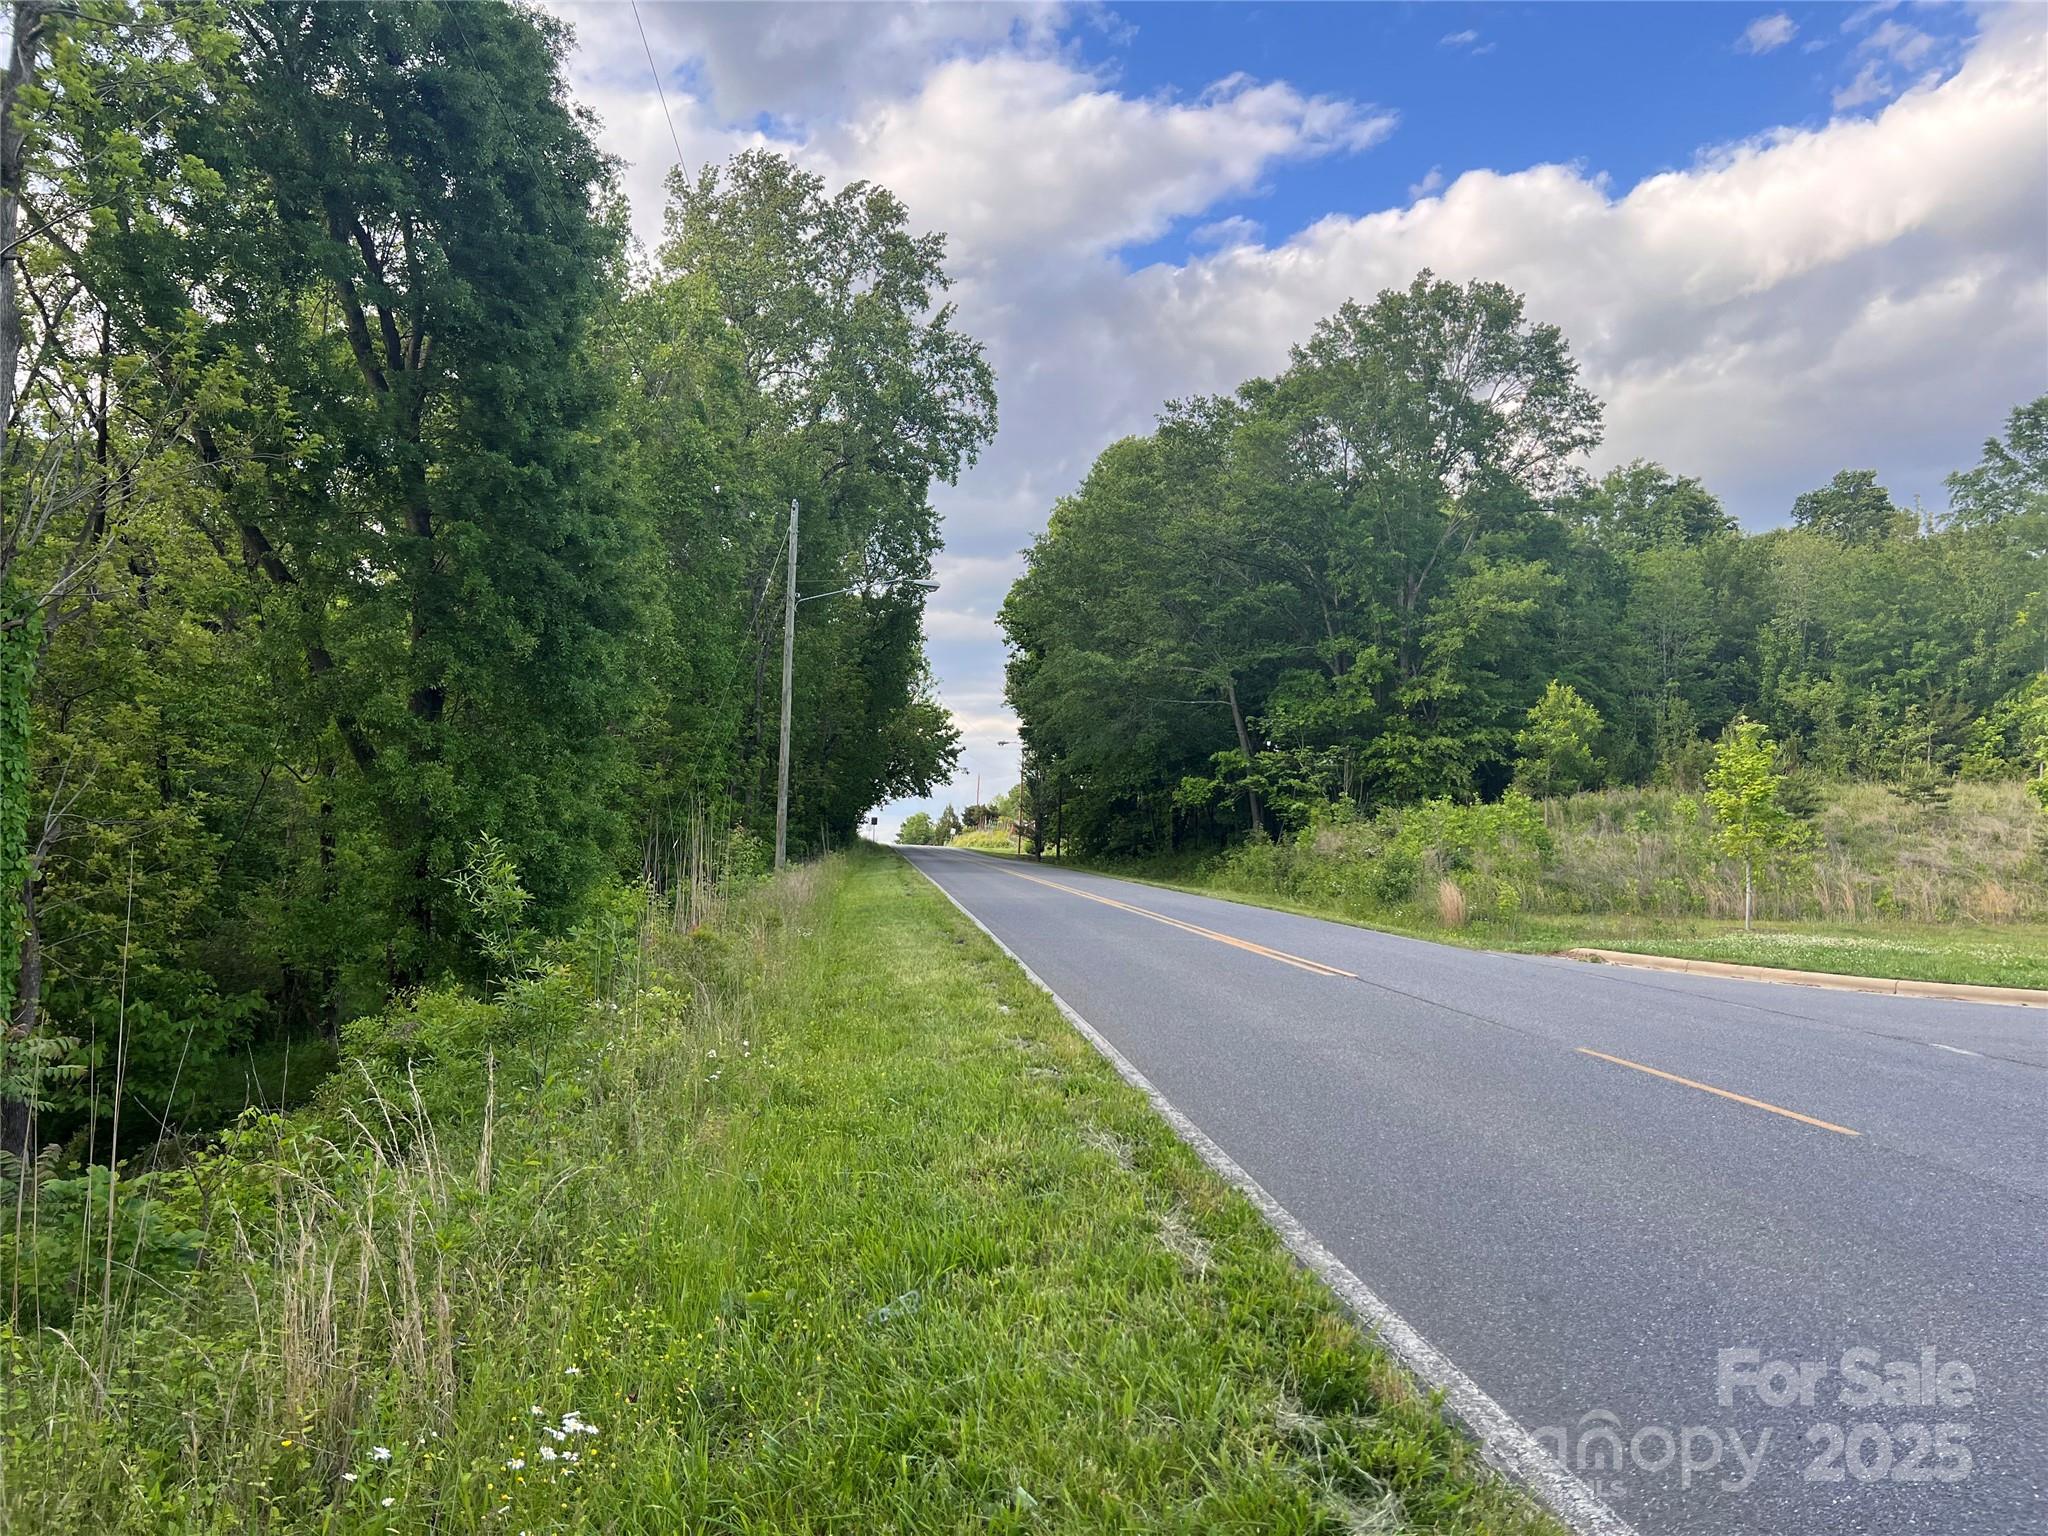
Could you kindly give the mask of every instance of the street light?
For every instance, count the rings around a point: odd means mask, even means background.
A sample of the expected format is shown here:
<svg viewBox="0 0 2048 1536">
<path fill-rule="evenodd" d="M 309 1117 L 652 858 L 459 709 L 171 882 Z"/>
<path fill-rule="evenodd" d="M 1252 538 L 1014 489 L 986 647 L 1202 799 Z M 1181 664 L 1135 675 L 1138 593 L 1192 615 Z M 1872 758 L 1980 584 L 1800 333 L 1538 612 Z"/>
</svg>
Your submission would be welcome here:
<svg viewBox="0 0 2048 1536">
<path fill-rule="evenodd" d="M 855 585 L 800 597 L 796 591 L 799 512 L 799 503 L 793 498 L 790 504 L 780 725 L 774 868 L 779 871 L 786 866 L 786 858 L 794 643 L 796 610 L 799 604 L 854 592 L 881 593 L 902 590 L 925 592 L 936 590 L 935 584 L 927 582 L 884 583 L 877 587 Z"/>
</svg>

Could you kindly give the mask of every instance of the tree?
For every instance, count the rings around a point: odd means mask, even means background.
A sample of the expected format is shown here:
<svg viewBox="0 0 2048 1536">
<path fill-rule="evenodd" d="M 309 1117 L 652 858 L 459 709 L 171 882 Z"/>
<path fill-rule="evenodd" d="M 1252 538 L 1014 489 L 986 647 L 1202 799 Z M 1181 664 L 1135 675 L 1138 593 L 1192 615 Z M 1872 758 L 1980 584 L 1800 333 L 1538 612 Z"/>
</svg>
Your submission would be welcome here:
<svg viewBox="0 0 2048 1536">
<path fill-rule="evenodd" d="M 1706 775 L 1705 798 L 1717 821 L 1715 841 L 1722 854 L 1742 863 L 1744 874 L 1744 929 L 1751 926 L 1755 864 L 1794 841 L 1799 826 L 1779 802 L 1780 778 L 1776 768 L 1777 750 L 1762 724 L 1738 716 L 1723 736 Z"/>
<path fill-rule="evenodd" d="M 1641 459 L 1612 470 L 1584 494 L 1567 501 L 1562 509 L 1567 517 L 1585 527 L 1597 542 L 1611 549 L 1633 551 L 1674 544 L 1691 545 L 1735 533 L 1738 525 L 1721 503 L 1697 478 L 1676 476 L 1657 464 Z"/>
<path fill-rule="evenodd" d="M 948 803 L 944 808 L 934 824 L 932 842 L 939 844 L 948 844 L 962 832 L 962 824 L 953 807 Z"/>
<path fill-rule="evenodd" d="M 2048 519 L 2048 394 L 2010 412 L 2004 442 L 1995 437 L 1987 440 L 1978 466 L 1949 475 L 1946 483 L 1951 495 L 1950 526 L 1967 528 L 2001 524 L 2020 518 Z"/>
<path fill-rule="evenodd" d="M 922 649 L 923 589 L 939 539 L 932 483 L 954 480 L 996 430 L 995 384 L 980 343 L 960 330 L 949 302 L 944 236 L 912 231 L 903 204 L 884 187 L 858 181 L 836 190 L 784 157 L 758 149 L 690 176 L 674 171 L 653 280 L 637 309 L 633 361 L 654 443 L 673 437 L 672 418 L 714 409 L 731 446 L 711 460 L 686 460 L 648 480 L 650 496 L 680 558 L 676 624 L 695 630 L 706 602 L 727 614 L 718 642 L 738 664 L 713 686 L 740 733 L 731 789 L 750 811 L 773 800 L 776 754 L 774 656 L 780 631 L 756 616 L 764 595 L 779 595 L 781 540 L 791 499 L 803 504 L 797 585 L 806 595 L 855 589 L 798 611 L 790 824 L 847 835 L 872 805 L 943 783 L 958 760 L 958 734 L 933 695 Z M 693 695 L 685 686 L 674 709 L 683 723 Z M 735 587 L 751 601 L 744 611 L 726 601 Z"/>
<path fill-rule="evenodd" d="M 87 8 L 18 0 L 9 9 L 4 67 L 0 67 L 0 1080 L 21 1084 L 8 1059 L 22 1049 L 31 1067 L 56 1060 L 59 1040 L 32 1040 L 44 1026 L 46 889 L 57 847 L 73 829 L 80 790 L 68 773 L 53 782 L 36 771 L 44 735 L 35 707 L 52 649 L 120 578 L 104 574 L 134 507 L 146 498 L 175 452 L 176 405 L 128 387 L 139 360 L 123 347 L 107 273 L 89 257 L 99 236 L 115 228 L 156 232 L 203 204 L 211 173 L 164 147 L 199 109 L 207 57 L 221 36 L 207 7 L 170 12 L 151 4 Z M 0 1091 L 0 1148 L 23 1152 L 29 1128 L 22 1097 Z M 145 115 L 155 134 L 134 127 Z"/>
<path fill-rule="evenodd" d="M 905 817 L 899 827 L 897 843 L 908 845 L 931 845 L 941 840 L 936 837 L 933 818 L 928 812 L 916 811 Z"/>
<path fill-rule="evenodd" d="M 1543 798 L 1598 786 L 1605 767 L 1592 748 L 1604 726 L 1597 710 L 1570 685 L 1552 679 L 1540 700 L 1528 711 L 1526 727 L 1514 739 L 1520 759 L 1515 772 L 1515 786 L 1534 797 Z"/>
<path fill-rule="evenodd" d="M 1868 545 L 1912 532 L 1912 518 L 1895 506 L 1888 492 L 1877 482 L 1875 470 L 1842 470 L 1825 487 L 1799 495 L 1792 509 L 1792 523 L 1845 545 Z"/>
<path fill-rule="evenodd" d="M 1597 439 L 1599 414 L 1557 329 L 1526 318 L 1520 297 L 1497 283 L 1451 284 L 1428 274 L 1324 320 L 1277 379 L 1248 381 L 1233 398 L 1175 402 L 1151 435 L 1111 445 L 1078 491 L 1056 507 L 1001 615 L 1013 649 L 1008 685 L 1041 774 L 1062 786 L 1060 822 L 1089 850 L 1201 837 L 1300 825 L 1331 800 L 1399 802 L 1426 795 L 1498 792 L 1511 774 L 1514 732 L 1550 674 L 1555 631 L 1543 622 L 1561 581 L 1548 557 L 1563 538 L 1541 503 L 1570 482 L 1570 461 Z"/>
</svg>

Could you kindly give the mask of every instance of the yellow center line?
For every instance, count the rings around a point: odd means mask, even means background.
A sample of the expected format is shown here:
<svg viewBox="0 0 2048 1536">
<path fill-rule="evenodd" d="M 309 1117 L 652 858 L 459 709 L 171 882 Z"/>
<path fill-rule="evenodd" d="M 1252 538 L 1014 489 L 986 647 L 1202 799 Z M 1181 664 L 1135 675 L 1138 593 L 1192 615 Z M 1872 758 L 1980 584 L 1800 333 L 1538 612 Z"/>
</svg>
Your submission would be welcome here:
<svg viewBox="0 0 2048 1536">
<path fill-rule="evenodd" d="M 1819 1128 L 1848 1136 L 1861 1136 L 1858 1131 L 1740 1094 L 1589 1048 L 1578 1047 L 1579 1053 L 1618 1065 Z"/>
<path fill-rule="evenodd" d="M 1285 963 L 1317 974 L 1354 980 L 1360 978 L 1354 973 L 1181 920 L 1089 891 L 1019 871 L 1005 869 L 1004 873 L 1149 919 L 1189 933 Z"/>
</svg>

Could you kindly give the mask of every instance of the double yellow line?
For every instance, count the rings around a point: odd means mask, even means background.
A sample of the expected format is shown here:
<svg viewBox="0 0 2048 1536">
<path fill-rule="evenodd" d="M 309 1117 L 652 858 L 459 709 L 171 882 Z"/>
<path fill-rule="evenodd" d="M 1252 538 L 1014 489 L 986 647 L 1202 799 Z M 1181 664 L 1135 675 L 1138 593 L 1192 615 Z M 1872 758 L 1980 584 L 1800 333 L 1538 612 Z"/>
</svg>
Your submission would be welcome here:
<svg viewBox="0 0 2048 1536">
<path fill-rule="evenodd" d="M 1317 974 L 1359 981 L 1357 974 L 1221 932 L 1190 923 L 1147 909 L 1079 888 L 1015 870 L 1004 870 L 1013 876 L 1158 922 L 1162 924 Z"/>
</svg>

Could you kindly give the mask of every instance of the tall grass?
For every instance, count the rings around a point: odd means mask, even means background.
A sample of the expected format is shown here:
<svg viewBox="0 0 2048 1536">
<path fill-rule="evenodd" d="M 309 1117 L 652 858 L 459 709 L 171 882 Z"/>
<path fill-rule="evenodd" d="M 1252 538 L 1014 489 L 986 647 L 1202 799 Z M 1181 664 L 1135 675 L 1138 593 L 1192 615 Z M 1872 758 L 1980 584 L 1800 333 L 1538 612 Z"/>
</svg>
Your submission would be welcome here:
<svg viewBox="0 0 2048 1536">
<path fill-rule="evenodd" d="M 19 1231 L 3 1255 L 39 1304 L 5 1325 L 7 1424 L 0 1437 L 0 1528 L 25 1531 L 337 1529 L 468 1525 L 556 1483 L 563 1495 L 609 1455 L 561 1416 L 599 1413 L 570 1374 L 593 1350 L 579 1296 L 594 1246 L 636 1243 L 649 1229 L 645 1195 L 691 1156 L 719 1087 L 718 1057 L 740 1055 L 762 991 L 782 985 L 798 918 L 815 904 L 818 874 L 811 869 L 719 899 L 701 878 L 653 908 L 625 892 L 546 959 L 487 999 L 432 991 L 350 1029 L 351 1058 L 307 1116 L 249 1116 L 214 1150 L 142 1180 L 88 1174 L 102 1212 L 120 1211 L 120 1240 L 80 1252 L 73 1277 L 49 1272 L 60 1246 Z M 102 1262 L 112 1282 L 103 1297 L 89 1283 Z M 531 1478 L 506 1469 L 528 1458 Z"/>
<path fill-rule="evenodd" d="M 1621 789 L 1550 799 L 1519 818 L 1493 807 L 1423 807 L 1389 812 L 1369 821 L 1321 825 L 1284 844 L 1241 844 L 1197 873 L 1205 884 L 1368 916 L 1389 915 L 1460 926 L 1464 920 L 1505 920 L 1531 914 L 1723 919 L 1742 916 L 1742 866 L 1717 855 L 1709 813 L 1692 797 L 1666 789 Z M 1803 842 L 1759 869 L 1756 915 L 1765 920 L 2015 923 L 2048 919 L 2048 821 L 2019 783 L 1963 783 L 1945 805 L 1914 804 L 1875 784 L 1836 784 L 1824 789 Z M 1459 901 L 1445 896 L 1446 882 L 1458 888 Z"/>
</svg>

